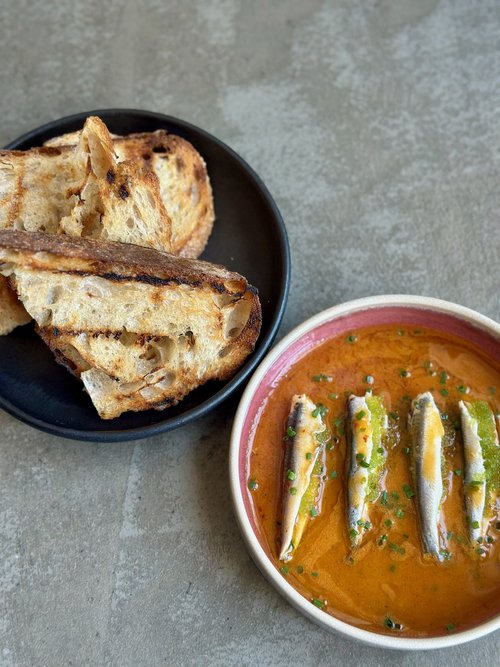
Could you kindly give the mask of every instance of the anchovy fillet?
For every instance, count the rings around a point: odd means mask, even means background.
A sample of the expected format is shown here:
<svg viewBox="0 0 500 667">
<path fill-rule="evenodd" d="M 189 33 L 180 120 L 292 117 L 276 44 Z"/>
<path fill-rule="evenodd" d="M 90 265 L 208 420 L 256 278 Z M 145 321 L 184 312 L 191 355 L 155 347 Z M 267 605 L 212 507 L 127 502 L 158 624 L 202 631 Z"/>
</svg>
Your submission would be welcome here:
<svg viewBox="0 0 500 667">
<path fill-rule="evenodd" d="M 412 410 L 409 416 L 409 426 L 412 442 L 412 464 L 416 496 L 421 538 L 425 552 L 433 556 L 438 560 L 444 560 L 440 551 L 440 543 L 438 526 L 441 503 L 443 492 L 443 484 L 441 466 L 442 442 L 444 431 L 439 411 L 430 392 L 421 393 L 413 402 Z"/>
<path fill-rule="evenodd" d="M 493 512 L 493 508 L 496 498 L 496 490 L 491 488 L 488 478 L 487 468 L 493 475 L 498 464 L 499 452 L 499 444 L 494 415 L 487 403 L 483 401 L 466 402 L 459 401 L 464 449 L 464 492 L 468 526 L 470 539 L 475 541 L 485 538 Z"/>
<path fill-rule="evenodd" d="M 293 396 L 287 424 L 287 449 L 285 457 L 284 478 L 284 489 L 281 548 L 279 558 L 286 561 L 292 558 L 293 552 L 298 546 L 309 518 L 318 514 L 320 510 L 319 504 L 323 482 L 322 475 L 322 455 L 327 437 L 327 430 L 314 402 L 304 394 Z"/>
<path fill-rule="evenodd" d="M 375 500 L 379 492 L 379 482 L 385 459 L 385 451 L 382 446 L 383 436 L 387 428 L 387 417 L 381 398 L 367 394 L 363 397 L 351 395 L 348 400 L 348 431 L 349 439 L 347 455 L 347 525 L 352 547 L 358 546 L 361 542 L 368 517 L 367 502 Z"/>
</svg>

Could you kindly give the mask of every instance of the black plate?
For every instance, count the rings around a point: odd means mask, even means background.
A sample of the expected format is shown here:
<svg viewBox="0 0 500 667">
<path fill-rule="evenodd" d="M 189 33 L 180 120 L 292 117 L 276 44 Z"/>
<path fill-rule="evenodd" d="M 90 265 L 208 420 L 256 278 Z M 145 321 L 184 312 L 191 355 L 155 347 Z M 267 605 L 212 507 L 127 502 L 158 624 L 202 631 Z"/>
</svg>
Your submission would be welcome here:
<svg viewBox="0 0 500 667">
<path fill-rule="evenodd" d="M 154 112 L 124 109 L 111 109 L 76 114 L 49 123 L 22 136 L 8 145 L 8 149 L 26 149 L 43 144 L 49 138 L 80 129 L 87 115 L 99 115 L 113 133 L 124 134 L 165 129 L 190 141 L 205 159 L 213 188 L 216 214 L 214 229 L 202 258 L 223 265 L 244 275 L 259 291 L 263 318 L 262 329 L 255 351 L 232 379 L 225 383 L 212 381 L 192 392 L 179 405 L 164 410 L 125 414 L 114 420 L 105 421 L 100 419 L 79 382 L 55 362 L 50 352 L 34 332 L 32 325 L 20 327 L 8 336 L 0 337 L 0 406 L 9 413 L 27 423 L 46 432 L 79 440 L 106 441 L 121 441 L 141 438 L 176 428 L 197 418 L 221 403 L 248 377 L 273 341 L 282 318 L 288 294 L 290 274 L 290 256 L 286 230 L 280 214 L 266 187 L 252 169 L 232 150 L 214 137 L 189 123 Z"/>
</svg>

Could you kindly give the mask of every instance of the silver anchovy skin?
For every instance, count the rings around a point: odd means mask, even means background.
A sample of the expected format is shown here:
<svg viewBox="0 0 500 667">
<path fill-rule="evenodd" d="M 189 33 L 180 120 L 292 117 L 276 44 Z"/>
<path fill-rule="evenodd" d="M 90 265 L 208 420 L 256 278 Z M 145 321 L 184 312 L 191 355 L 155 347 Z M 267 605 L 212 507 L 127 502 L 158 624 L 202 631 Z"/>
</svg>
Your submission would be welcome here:
<svg viewBox="0 0 500 667">
<path fill-rule="evenodd" d="M 486 498 L 486 488 L 484 483 L 473 487 L 471 483 L 475 480 L 484 479 L 485 471 L 484 462 L 480 439 L 478 433 L 478 421 L 470 415 L 467 402 L 459 401 L 464 449 L 464 481 L 466 510 L 468 518 L 469 536 L 473 541 L 483 536 L 483 523 Z"/>
<path fill-rule="evenodd" d="M 365 521 L 365 506 L 368 487 L 368 469 L 361 464 L 360 460 L 368 462 L 372 459 L 373 443 L 371 419 L 371 414 L 365 398 L 351 395 L 348 400 L 348 431 L 350 435 L 348 449 L 347 480 L 347 520 L 351 543 L 353 547 L 358 546 L 362 538 L 358 522 Z"/>
<path fill-rule="evenodd" d="M 282 539 L 279 559 L 284 560 L 291 558 L 291 551 L 298 546 L 304 526 L 300 521 L 299 535 L 293 535 L 298 523 L 298 515 L 302 499 L 309 486 L 313 470 L 319 454 L 322 448 L 316 437 L 320 433 L 324 432 L 325 425 L 319 415 L 313 416 L 316 406 L 306 395 L 293 395 L 287 426 L 287 430 L 291 429 L 294 435 L 288 438 L 287 451 L 284 472 L 284 494 L 282 528 Z M 293 494 L 289 492 L 291 488 L 295 490 Z M 289 475 L 293 477 L 291 481 Z"/>
<path fill-rule="evenodd" d="M 412 439 L 412 460 L 421 538 L 425 552 L 433 556 L 440 561 L 444 559 L 440 551 L 440 545 L 438 525 L 441 502 L 443 493 L 443 484 L 441 466 L 442 440 L 444 433 L 439 411 L 430 392 L 419 394 L 413 402 L 413 406 L 409 418 L 409 427 Z"/>
</svg>

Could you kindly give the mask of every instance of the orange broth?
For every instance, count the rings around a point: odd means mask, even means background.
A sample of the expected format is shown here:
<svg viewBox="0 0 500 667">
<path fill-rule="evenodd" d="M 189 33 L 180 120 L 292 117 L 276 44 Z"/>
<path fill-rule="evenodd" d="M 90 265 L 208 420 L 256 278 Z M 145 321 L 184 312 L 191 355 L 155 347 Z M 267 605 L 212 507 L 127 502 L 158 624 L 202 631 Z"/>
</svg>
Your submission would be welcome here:
<svg viewBox="0 0 500 667">
<path fill-rule="evenodd" d="M 267 398 L 254 429 L 252 447 L 248 463 L 248 491 L 262 542 L 275 566 L 297 591 L 329 614 L 364 629 L 380 633 L 398 633 L 408 637 L 436 636 L 472 627 L 500 612 L 500 518 L 497 514 L 489 526 L 489 544 L 473 545 L 468 540 L 463 495 L 463 460 L 458 408 L 458 400 L 486 399 L 496 415 L 500 412 L 500 364 L 463 339 L 424 328 L 399 328 L 389 325 L 362 329 L 322 343 L 291 367 Z M 292 559 L 285 564 L 278 560 L 280 535 L 285 425 L 292 395 L 303 393 L 329 409 L 325 419 L 334 436 L 326 451 L 325 480 L 320 515 L 310 519 Z M 366 531 L 361 546 L 351 553 L 345 518 L 345 462 L 346 444 L 344 422 L 348 394 L 362 395 L 369 389 L 383 397 L 389 417 L 386 469 L 380 488 L 388 493 L 367 506 L 371 528 Z M 445 496 L 441 513 L 441 531 L 445 543 L 447 560 L 440 563 L 423 556 L 416 518 L 415 498 L 408 498 L 402 486 L 413 486 L 410 469 L 409 442 L 406 424 L 412 398 L 430 389 L 442 414 L 446 435 L 443 443 Z"/>
</svg>

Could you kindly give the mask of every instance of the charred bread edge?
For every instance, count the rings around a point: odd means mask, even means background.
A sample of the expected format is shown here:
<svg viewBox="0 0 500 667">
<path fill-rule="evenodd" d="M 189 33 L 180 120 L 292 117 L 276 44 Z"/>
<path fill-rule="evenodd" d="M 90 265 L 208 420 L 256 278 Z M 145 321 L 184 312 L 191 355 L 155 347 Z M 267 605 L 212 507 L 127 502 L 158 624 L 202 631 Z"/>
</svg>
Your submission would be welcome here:
<svg viewBox="0 0 500 667">
<path fill-rule="evenodd" d="M 235 297 L 249 291 L 256 296 L 258 290 L 247 283 L 244 277 L 221 266 L 202 261 L 182 258 L 155 250 L 129 244 L 82 238 L 73 238 L 62 235 L 52 235 L 39 232 L 24 232 L 9 230 L 0 230 L 0 248 L 33 255 L 33 260 L 26 261 L 35 268 L 55 273 L 59 272 L 83 276 L 94 275 L 113 281 L 136 281 L 158 286 L 173 284 L 185 284 L 195 287 L 207 284 L 220 293 L 226 292 Z M 38 252 L 58 256 L 70 260 L 74 258 L 88 262 L 88 267 L 76 269 L 66 268 L 64 263 L 59 266 L 50 267 L 39 263 L 35 256 Z M 234 286 L 234 291 L 228 288 L 226 283 L 234 282 L 242 284 Z"/>
</svg>

